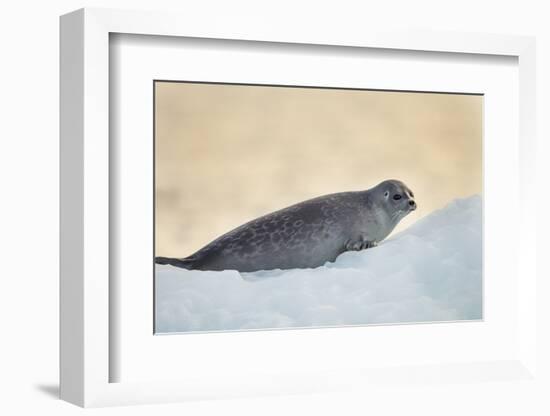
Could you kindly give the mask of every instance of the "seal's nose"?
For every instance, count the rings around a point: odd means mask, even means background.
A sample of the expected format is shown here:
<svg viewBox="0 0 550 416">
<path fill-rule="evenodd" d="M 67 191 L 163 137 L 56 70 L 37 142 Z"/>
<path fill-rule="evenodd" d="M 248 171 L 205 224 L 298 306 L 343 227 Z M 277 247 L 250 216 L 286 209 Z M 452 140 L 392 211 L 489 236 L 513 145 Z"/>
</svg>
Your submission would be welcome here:
<svg viewBox="0 0 550 416">
<path fill-rule="evenodd" d="M 409 200 L 409 205 L 413 211 L 414 210 L 416 209 L 416 204 L 414 200 Z"/>
</svg>

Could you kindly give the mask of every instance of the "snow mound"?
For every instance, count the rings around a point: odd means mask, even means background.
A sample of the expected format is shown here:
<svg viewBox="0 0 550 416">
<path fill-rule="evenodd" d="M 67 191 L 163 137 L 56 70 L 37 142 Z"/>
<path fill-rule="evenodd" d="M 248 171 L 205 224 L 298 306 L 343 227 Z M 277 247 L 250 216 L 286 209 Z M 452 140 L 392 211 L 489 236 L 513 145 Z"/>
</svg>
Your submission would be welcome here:
<svg viewBox="0 0 550 416">
<path fill-rule="evenodd" d="M 156 265 L 156 330 L 161 333 L 174 332 L 236 330 L 299 327 L 355 325 L 481 319 L 482 303 L 482 201 L 480 196 L 456 200 L 420 220 L 404 231 L 381 243 L 378 247 L 358 252 L 345 252 L 336 261 L 314 269 L 275 270 L 241 274 L 235 271 L 210 272 L 185 270 L 161 265 Z"/>
</svg>

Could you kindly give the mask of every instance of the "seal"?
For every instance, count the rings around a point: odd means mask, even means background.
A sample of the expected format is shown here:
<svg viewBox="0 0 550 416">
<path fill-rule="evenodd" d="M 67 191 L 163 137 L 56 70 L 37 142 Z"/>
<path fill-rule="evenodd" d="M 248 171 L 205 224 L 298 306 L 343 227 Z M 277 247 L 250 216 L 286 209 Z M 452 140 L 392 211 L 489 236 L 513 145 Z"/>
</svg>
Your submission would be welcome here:
<svg viewBox="0 0 550 416">
<path fill-rule="evenodd" d="M 313 198 L 257 218 L 234 229 L 216 239 L 189 257 L 179 258 L 155 257 L 156 264 L 167 264 L 187 269 L 211 271 L 234 270 L 241 272 L 250 272 L 262 270 L 302 268 L 314 268 L 335 260 L 337 256 L 346 251 L 356 251 L 371 248 L 388 236 L 401 219 L 417 208 L 413 192 L 400 180 L 386 180 L 368 190 L 336 193 Z"/>
</svg>

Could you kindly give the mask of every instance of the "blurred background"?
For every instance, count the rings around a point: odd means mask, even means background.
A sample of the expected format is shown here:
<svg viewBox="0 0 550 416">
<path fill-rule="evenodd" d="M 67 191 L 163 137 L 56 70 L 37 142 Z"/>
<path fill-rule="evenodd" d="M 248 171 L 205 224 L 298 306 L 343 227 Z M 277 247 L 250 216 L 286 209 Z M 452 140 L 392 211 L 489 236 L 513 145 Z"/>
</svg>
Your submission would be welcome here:
<svg viewBox="0 0 550 416">
<path fill-rule="evenodd" d="M 336 192 L 367 189 L 386 179 L 401 179 L 415 192 L 418 209 L 402 221 L 394 233 L 454 199 L 482 192 L 482 124 L 483 96 L 469 95 L 281 87 L 169 82 L 155 82 L 156 190 L 156 255 L 182 257 L 189 255 L 220 235 L 256 217 L 315 196 Z"/>
</svg>

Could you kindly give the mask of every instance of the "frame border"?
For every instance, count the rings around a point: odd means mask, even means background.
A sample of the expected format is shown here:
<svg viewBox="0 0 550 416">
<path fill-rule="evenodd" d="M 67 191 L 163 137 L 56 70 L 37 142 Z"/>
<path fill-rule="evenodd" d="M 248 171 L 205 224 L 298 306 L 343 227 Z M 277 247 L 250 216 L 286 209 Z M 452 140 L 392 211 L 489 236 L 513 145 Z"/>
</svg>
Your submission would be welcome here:
<svg viewBox="0 0 550 416">
<path fill-rule="evenodd" d="M 519 245 L 526 241 L 536 241 L 536 202 L 535 198 L 536 120 L 536 45 L 534 37 L 488 34 L 419 31 L 382 31 L 348 28 L 345 32 L 313 29 L 307 32 L 287 27 L 283 31 L 275 22 L 247 19 L 236 24 L 229 19 L 215 18 L 208 27 L 190 14 L 117 10 L 89 8 L 75 11 L 60 18 L 60 324 L 60 398 L 82 407 L 167 402 L 211 398 L 212 384 L 232 383 L 230 375 L 213 383 L 196 380 L 154 383 L 109 383 L 109 268 L 109 33 L 117 33 L 272 42 L 454 53 L 501 55 L 517 57 L 519 64 L 519 130 L 521 146 L 518 150 L 520 169 L 520 226 Z M 521 321 L 530 323 L 519 327 L 519 356 L 517 361 L 499 362 L 524 379 L 536 376 L 536 252 L 523 250 L 519 258 L 518 273 L 522 274 L 522 286 L 518 294 L 518 311 Z M 248 394 L 281 394 L 280 383 L 267 379 L 236 386 L 227 397 L 241 397 Z M 315 392 L 341 389 L 341 379 L 321 383 L 312 376 L 314 382 L 309 387 L 293 386 L 294 391 Z M 472 364 L 444 365 L 462 374 Z M 478 364 L 484 368 L 496 365 L 486 362 Z"/>
</svg>

